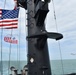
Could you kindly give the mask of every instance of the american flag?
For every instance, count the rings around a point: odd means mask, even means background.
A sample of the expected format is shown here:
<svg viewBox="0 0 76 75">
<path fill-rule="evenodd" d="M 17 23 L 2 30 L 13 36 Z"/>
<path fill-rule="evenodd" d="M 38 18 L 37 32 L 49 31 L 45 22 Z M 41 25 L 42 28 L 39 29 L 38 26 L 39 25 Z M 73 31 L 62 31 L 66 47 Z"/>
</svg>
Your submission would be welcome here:
<svg viewBox="0 0 76 75">
<path fill-rule="evenodd" d="M 0 9 L 0 28 L 9 29 L 17 28 L 18 27 L 17 23 L 18 25 L 18 20 L 19 8 L 18 8 L 14 10 L 8 10 Z"/>
</svg>

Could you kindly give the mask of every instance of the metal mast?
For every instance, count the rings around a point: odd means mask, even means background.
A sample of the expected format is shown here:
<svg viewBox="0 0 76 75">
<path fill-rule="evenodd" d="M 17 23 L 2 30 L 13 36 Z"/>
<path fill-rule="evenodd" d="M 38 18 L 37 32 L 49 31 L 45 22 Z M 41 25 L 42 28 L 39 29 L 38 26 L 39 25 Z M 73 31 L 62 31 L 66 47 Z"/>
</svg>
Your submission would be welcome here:
<svg viewBox="0 0 76 75">
<path fill-rule="evenodd" d="M 45 24 L 44 22 L 48 12 L 49 12 L 48 5 L 48 3 L 51 1 L 49 0 L 18 0 L 18 5 L 23 7 L 24 8 L 29 12 L 27 13 L 28 19 L 27 17 L 28 24 L 27 22 L 28 26 L 27 24 L 28 28 L 28 34 L 27 38 L 28 44 L 28 56 L 27 54 L 28 61 L 27 66 L 28 64 L 28 75 L 52 75 L 51 72 L 51 68 L 49 58 L 49 56 L 47 44 L 47 38 L 50 38 L 58 40 L 62 38 L 63 37 L 62 34 L 58 33 L 48 32 L 46 31 Z"/>
</svg>

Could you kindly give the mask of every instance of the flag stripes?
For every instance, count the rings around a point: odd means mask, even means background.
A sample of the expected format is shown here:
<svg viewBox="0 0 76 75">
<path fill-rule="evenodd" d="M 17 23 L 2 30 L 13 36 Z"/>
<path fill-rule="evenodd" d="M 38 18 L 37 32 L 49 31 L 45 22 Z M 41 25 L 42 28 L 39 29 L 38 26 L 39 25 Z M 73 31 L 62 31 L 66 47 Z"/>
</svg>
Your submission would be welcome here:
<svg viewBox="0 0 76 75">
<path fill-rule="evenodd" d="M 17 23 L 18 25 L 18 20 L 17 19 L 11 20 L 13 19 L 9 20 L 11 19 L 3 19 L 5 20 L 1 20 L 0 23 L 0 28 L 8 28 L 8 26 L 10 30 L 12 26 L 14 29 L 14 27 L 17 28 L 18 27 Z"/>
</svg>

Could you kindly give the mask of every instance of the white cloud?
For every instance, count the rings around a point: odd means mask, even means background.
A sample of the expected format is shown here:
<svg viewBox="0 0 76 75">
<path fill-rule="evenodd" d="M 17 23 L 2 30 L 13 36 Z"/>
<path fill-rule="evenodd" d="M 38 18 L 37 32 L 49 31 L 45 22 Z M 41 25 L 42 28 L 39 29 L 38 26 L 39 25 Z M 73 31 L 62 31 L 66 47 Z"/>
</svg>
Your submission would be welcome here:
<svg viewBox="0 0 76 75">
<path fill-rule="evenodd" d="M 71 27 L 75 26 L 76 20 L 75 22 L 76 16 L 75 18 L 76 13 L 75 9 L 76 5 L 75 4 L 75 0 L 73 2 L 72 0 L 67 3 L 67 1 L 65 0 L 63 0 L 58 3 L 58 0 L 56 3 L 56 0 L 54 0 L 55 12 L 56 12 L 57 22 L 58 28 L 60 31 L 64 30 L 68 29 L 66 28 L 67 24 L 70 28 Z M 54 17 L 53 10 L 53 6 L 51 2 L 49 6 L 50 7 L 50 11 L 48 15 L 47 21 L 47 25 L 45 26 L 47 26 L 47 30 L 49 30 L 50 31 L 53 26 L 54 31 L 56 28 L 54 27 L 55 25 Z M 72 23 L 73 23 L 73 24 L 72 25 Z M 71 25 L 71 26 L 70 27 L 70 25 Z M 54 28 L 55 28 L 55 29 L 54 30 Z M 62 28 L 63 28 L 64 29 L 62 29 Z M 60 29 L 61 29 L 61 30 L 60 30 Z"/>
</svg>

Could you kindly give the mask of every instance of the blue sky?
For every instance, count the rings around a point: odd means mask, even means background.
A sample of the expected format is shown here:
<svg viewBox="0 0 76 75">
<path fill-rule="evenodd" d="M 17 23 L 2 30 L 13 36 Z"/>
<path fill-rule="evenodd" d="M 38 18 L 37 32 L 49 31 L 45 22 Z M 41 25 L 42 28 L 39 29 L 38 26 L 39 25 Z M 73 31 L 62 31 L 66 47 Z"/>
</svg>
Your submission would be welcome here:
<svg viewBox="0 0 76 75">
<path fill-rule="evenodd" d="M 62 1 L 58 0 L 54 0 L 55 11 L 56 15 L 58 32 L 63 34 L 64 38 L 59 41 L 59 42 L 53 39 L 48 39 L 48 45 L 50 60 L 61 59 L 62 56 L 62 59 L 76 59 L 76 40 L 75 42 L 76 38 L 76 20 L 75 22 L 76 16 L 76 0 L 60 0 Z M 25 24 L 26 24 L 26 16 L 28 16 L 24 13 L 26 13 L 25 9 L 21 8 L 20 7 L 19 18 L 18 29 L 13 30 L 12 32 L 13 36 L 18 36 L 17 39 L 20 39 L 18 46 L 15 44 L 11 44 L 11 58 L 9 59 L 14 60 L 26 60 L 27 58 L 27 43 L 26 38 L 27 32 L 27 28 Z M 49 4 L 49 10 L 50 10 L 45 21 L 46 25 L 46 30 L 49 32 L 57 32 L 56 26 L 54 18 L 53 8 L 53 4 L 51 1 Z M 9 54 L 8 56 L 10 48 L 10 44 L 6 42 L 3 40 L 4 38 L 4 36 L 11 34 L 11 30 L 3 30 L 3 37 L 2 42 L 3 60 L 8 60 L 9 58 Z M 4 9 L 8 9 L 10 10 L 14 8 L 14 4 L 13 0 L 6 0 L 6 4 L 5 2 L 4 4 L 5 0 L 2 1 L 0 0 L 0 8 Z M 0 30 L 0 35 L 1 33 L 1 28 Z M 0 38 L 0 42 L 1 42 L 1 38 Z M 1 46 L 1 45 L 0 43 L 0 48 Z M 60 48 L 59 46 L 60 43 Z M 18 54 L 17 52 L 18 49 Z M 20 50 L 20 55 L 19 53 Z M 1 37 L 1 34 L 0 36 Z"/>
</svg>

